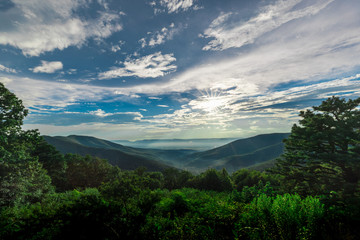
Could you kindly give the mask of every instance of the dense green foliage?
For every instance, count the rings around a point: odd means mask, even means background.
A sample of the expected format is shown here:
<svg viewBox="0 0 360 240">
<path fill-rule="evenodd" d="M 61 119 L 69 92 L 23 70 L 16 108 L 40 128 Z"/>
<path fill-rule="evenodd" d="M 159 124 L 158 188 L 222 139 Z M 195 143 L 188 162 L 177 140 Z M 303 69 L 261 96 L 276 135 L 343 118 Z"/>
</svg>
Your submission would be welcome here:
<svg viewBox="0 0 360 240">
<path fill-rule="evenodd" d="M 62 155 L 40 137 L 37 131 L 25 131 L 21 129 L 22 121 L 27 113 L 19 99 L 0 84 L 0 213 L 0 239 L 356 239 L 360 234 L 358 227 L 360 223 L 360 205 L 359 112 L 358 107 L 360 100 L 348 101 L 333 97 L 311 111 L 301 112 L 300 126 L 294 125 L 291 135 L 285 142 L 286 152 L 278 162 L 277 167 L 269 172 L 242 169 L 230 174 L 225 170 L 209 169 L 198 175 L 174 168 L 167 168 L 160 172 L 152 172 L 142 168 L 131 170 L 122 170 L 97 157 L 71 154 Z"/>
<path fill-rule="evenodd" d="M 51 184 L 51 179 L 38 161 L 38 157 L 31 155 L 36 147 L 36 143 L 41 139 L 38 132 L 33 130 L 27 131 L 22 130 L 21 127 L 24 118 L 28 112 L 24 107 L 21 100 L 20 100 L 0 83 L 0 207 L 7 206 L 13 206 L 32 203 L 39 201 L 44 195 L 53 191 Z"/>
</svg>

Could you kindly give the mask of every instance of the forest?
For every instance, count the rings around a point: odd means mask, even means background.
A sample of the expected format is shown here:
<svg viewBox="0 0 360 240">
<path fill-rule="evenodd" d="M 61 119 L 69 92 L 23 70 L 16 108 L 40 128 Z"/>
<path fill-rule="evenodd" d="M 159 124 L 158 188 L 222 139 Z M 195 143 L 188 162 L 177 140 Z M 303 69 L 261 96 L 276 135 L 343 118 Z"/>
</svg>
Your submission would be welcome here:
<svg viewBox="0 0 360 240">
<path fill-rule="evenodd" d="M 62 154 L 46 142 L 37 130 L 22 130 L 23 121 L 28 112 L 21 101 L 0 82 L 0 239 L 358 239 L 360 235 L 360 141 L 360 99 L 348 100 L 333 96 L 320 105 L 299 113 L 300 121 L 292 127 L 290 136 L 284 140 L 285 152 L 277 160 L 275 166 L 264 171 L 240 169 L 230 174 L 225 169 L 219 170 L 210 168 L 199 174 L 176 168 L 167 168 L 159 172 L 148 171 L 143 167 L 132 170 L 124 170 L 110 164 L 106 160 L 88 155 Z"/>
</svg>

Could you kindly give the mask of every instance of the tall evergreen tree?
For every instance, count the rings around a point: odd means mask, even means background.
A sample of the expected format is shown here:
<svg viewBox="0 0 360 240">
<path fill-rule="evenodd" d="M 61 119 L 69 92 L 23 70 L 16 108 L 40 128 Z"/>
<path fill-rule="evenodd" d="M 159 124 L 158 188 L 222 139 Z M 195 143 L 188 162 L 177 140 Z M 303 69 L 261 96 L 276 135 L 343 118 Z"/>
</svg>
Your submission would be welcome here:
<svg viewBox="0 0 360 240">
<path fill-rule="evenodd" d="M 288 139 L 284 140 L 285 144 L 285 152 L 278 161 L 275 171 L 285 176 L 285 182 L 288 188 L 303 194 L 328 194 L 332 191 L 349 192 L 354 192 L 354 188 L 359 180 L 359 173 L 360 153 L 359 149 L 360 137 L 360 110 L 358 109 L 360 102 L 360 98 L 347 101 L 338 97 L 331 97 L 324 101 L 320 106 L 316 106 L 311 110 L 301 111 L 299 125 L 295 124 L 292 128 L 291 134 Z"/>
</svg>

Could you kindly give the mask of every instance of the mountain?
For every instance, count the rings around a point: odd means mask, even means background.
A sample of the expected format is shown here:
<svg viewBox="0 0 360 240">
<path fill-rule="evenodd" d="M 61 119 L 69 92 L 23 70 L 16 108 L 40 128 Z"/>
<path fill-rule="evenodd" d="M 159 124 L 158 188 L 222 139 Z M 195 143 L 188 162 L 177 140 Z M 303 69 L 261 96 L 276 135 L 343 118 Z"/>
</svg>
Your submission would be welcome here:
<svg viewBox="0 0 360 240">
<path fill-rule="evenodd" d="M 188 169 L 198 169 L 203 170 L 210 167 L 216 168 L 218 169 L 225 168 L 230 172 L 243 168 L 249 167 L 258 164 L 263 163 L 276 158 L 282 154 L 284 147 L 283 140 L 289 136 L 289 133 L 274 133 L 272 134 L 265 134 L 243 139 L 237 140 L 223 146 L 209 150 L 188 155 L 184 161 L 184 167 Z"/>
<path fill-rule="evenodd" d="M 181 159 L 185 156 L 195 152 L 191 150 L 169 150 L 141 149 L 128 147 L 105 140 L 87 136 L 81 136 L 71 135 L 67 137 L 57 136 L 58 137 L 43 136 L 45 140 L 63 154 L 70 153 L 74 153 L 82 155 L 88 154 L 94 156 L 106 159 L 113 165 L 118 166 L 123 169 L 135 169 L 138 167 L 143 166 L 152 171 L 157 171 L 172 166 L 177 168 L 177 160 Z"/>
<path fill-rule="evenodd" d="M 137 167 L 144 166 L 151 171 L 157 171 L 169 167 L 183 168 L 191 171 L 198 172 L 211 168 L 221 169 L 226 168 L 230 173 L 241 168 L 248 168 L 263 169 L 274 164 L 273 160 L 282 154 L 284 146 L 282 140 L 288 137 L 290 133 L 274 133 L 260 135 L 244 139 L 236 140 L 222 146 L 214 148 L 210 150 L 199 152 L 194 150 L 184 149 L 167 150 L 163 149 L 151 149 L 137 148 L 126 146 L 109 141 L 93 137 L 72 135 L 65 137 L 56 137 L 44 136 L 44 139 L 50 144 L 54 146 L 62 153 L 75 153 L 83 155 L 87 154 L 106 159 L 112 164 L 118 166 L 123 169 L 136 169 Z"/>
</svg>

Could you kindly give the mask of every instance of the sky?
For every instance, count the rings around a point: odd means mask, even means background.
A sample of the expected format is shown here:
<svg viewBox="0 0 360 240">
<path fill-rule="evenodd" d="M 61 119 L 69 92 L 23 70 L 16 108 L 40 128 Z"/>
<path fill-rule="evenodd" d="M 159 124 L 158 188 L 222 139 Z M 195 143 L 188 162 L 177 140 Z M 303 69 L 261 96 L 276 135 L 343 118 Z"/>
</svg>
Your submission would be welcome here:
<svg viewBox="0 0 360 240">
<path fill-rule="evenodd" d="M 291 126 L 299 120 L 299 111 L 318 105 L 328 97 L 337 96 L 354 99 L 360 96 L 360 0 L 126 0 L 0 0 L 0 81 L 20 98 L 29 110 L 29 114 L 24 122 L 24 129 L 38 129 L 43 135 L 87 135 L 113 140 L 216 138 L 242 138 L 264 133 L 291 132 Z"/>
</svg>

